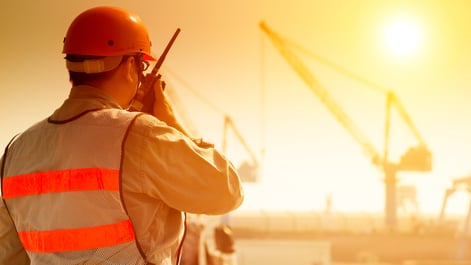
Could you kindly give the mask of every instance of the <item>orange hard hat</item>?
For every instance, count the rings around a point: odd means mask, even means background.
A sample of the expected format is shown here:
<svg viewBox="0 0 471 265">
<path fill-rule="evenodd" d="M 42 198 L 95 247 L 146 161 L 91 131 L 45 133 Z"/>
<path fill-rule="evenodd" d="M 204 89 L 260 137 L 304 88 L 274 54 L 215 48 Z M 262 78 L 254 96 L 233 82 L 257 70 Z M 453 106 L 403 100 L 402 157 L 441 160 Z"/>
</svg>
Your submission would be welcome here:
<svg viewBox="0 0 471 265">
<path fill-rule="evenodd" d="M 70 25 L 64 39 L 63 53 L 67 54 L 93 56 L 120 56 L 128 54 L 143 53 L 146 60 L 156 60 L 151 54 L 151 42 L 149 38 L 148 32 L 142 20 L 136 15 L 122 8 L 106 6 L 101 6 L 89 9 L 83 12 L 76 17 Z"/>
</svg>

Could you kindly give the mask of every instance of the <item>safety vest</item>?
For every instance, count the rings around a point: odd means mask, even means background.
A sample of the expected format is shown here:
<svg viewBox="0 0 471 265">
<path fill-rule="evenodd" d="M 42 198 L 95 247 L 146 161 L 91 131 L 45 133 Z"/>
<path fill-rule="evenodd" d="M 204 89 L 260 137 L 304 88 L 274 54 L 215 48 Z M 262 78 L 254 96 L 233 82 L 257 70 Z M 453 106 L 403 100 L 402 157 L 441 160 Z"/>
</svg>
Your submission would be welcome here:
<svg viewBox="0 0 471 265">
<path fill-rule="evenodd" d="M 4 157 L 5 166 L 2 181 L 2 195 L 8 210 L 17 230 L 19 237 L 33 264 L 130 264 L 137 265 L 146 264 L 144 256 L 137 243 L 132 223 L 125 209 L 121 194 L 121 169 L 123 157 L 123 145 L 128 129 L 139 113 L 115 109 L 106 109 L 88 112 L 66 121 L 58 121 L 44 120 L 23 133 L 13 142 L 8 151 L 8 159 Z"/>
</svg>

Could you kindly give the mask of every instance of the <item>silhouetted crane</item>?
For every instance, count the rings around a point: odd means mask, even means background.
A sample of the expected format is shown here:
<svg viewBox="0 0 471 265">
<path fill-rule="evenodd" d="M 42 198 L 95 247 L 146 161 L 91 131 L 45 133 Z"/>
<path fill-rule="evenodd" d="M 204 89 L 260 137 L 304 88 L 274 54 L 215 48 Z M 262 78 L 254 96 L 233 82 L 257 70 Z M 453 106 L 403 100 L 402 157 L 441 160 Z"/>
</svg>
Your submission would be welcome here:
<svg viewBox="0 0 471 265">
<path fill-rule="evenodd" d="M 432 170 L 432 156 L 423 138 L 409 116 L 403 105 L 392 91 L 380 88 L 386 92 L 386 112 L 385 129 L 384 150 L 382 155 L 378 152 L 374 146 L 323 86 L 296 55 L 291 51 L 289 46 L 290 42 L 273 31 L 264 22 L 260 22 L 260 26 L 262 30 L 268 37 L 283 57 L 313 92 L 342 125 L 354 138 L 362 147 L 374 165 L 383 170 L 385 177 L 385 219 L 386 225 L 390 228 L 395 229 L 397 224 L 397 203 L 396 194 L 397 178 L 396 176 L 398 171 L 408 171 L 425 172 Z M 411 130 L 418 141 L 418 145 L 410 148 L 401 157 L 399 163 L 393 163 L 388 160 L 389 148 L 390 112 L 392 106 L 396 107 L 399 114 Z M 339 72 L 355 80 L 377 88 L 381 87 L 351 72 L 340 67 L 317 55 L 314 55 L 315 58 L 322 63 L 332 67 Z"/>
</svg>

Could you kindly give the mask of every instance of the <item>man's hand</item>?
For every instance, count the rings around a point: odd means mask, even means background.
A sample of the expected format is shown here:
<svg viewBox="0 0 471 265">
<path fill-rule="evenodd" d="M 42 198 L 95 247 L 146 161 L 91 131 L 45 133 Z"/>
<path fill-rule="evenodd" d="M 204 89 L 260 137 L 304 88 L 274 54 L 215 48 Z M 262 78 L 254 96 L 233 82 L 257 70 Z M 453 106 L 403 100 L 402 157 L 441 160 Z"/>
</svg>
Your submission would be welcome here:
<svg viewBox="0 0 471 265">
<path fill-rule="evenodd" d="M 160 75 L 156 76 L 151 75 L 147 74 L 142 82 L 142 86 L 152 86 L 153 104 L 151 114 L 168 125 L 178 130 L 184 134 L 188 136 L 190 135 L 187 132 L 176 118 L 172 107 L 170 102 L 167 98 L 164 92 L 165 83 L 160 77 Z"/>
<path fill-rule="evenodd" d="M 204 141 L 200 138 L 193 138 L 184 128 L 177 120 L 170 102 L 167 98 L 164 92 L 165 84 L 160 75 L 156 76 L 148 74 L 143 78 L 141 85 L 141 89 L 139 89 L 137 96 L 141 96 L 143 100 L 147 97 L 152 96 L 153 103 L 148 98 L 147 102 L 152 104 L 150 110 L 148 105 L 144 107 L 149 110 L 145 112 L 154 116 L 168 125 L 178 130 L 185 135 L 191 139 L 197 145 L 202 148 L 210 148 L 214 147 L 214 144 Z M 142 91 L 148 91 L 147 95 L 139 94 L 144 92 Z"/>
<path fill-rule="evenodd" d="M 154 87 L 157 77 L 150 75 L 149 74 L 145 76 L 141 74 L 140 79 L 140 83 L 130 109 L 132 111 L 138 111 L 146 113 L 153 115 L 154 95 Z"/>
</svg>

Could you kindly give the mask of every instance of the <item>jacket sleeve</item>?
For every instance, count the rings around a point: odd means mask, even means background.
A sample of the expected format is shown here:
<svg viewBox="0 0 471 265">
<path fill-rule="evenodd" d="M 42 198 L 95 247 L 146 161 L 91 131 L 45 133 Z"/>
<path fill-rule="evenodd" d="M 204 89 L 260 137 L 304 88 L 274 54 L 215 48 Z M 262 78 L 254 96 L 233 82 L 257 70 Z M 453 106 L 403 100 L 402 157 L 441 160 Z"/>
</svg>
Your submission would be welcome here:
<svg viewBox="0 0 471 265">
<path fill-rule="evenodd" d="M 2 199 L 0 202 L 0 265 L 9 265 L 14 264 L 23 265 L 30 264 L 30 261 L 19 239 L 15 228 L 9 215 Z"/>
<path fill-rule="evenodd" d="M 131 151 L 139 158 L 140 178 L 145 184 L 145 192 L 159 199 L 172 208 L 191 213 L 213 215 L 225 214 L 239 207 L 243 201 L 244 195 L 241 181 L 232 163 L 222 154 L 213 147 L 201 148 L 190 139 L 178 131 L 155 119 L 144 120 L 145 126 L 140 128 L 141 132 L 135 135 L 133 140 L 135 150 Z"/>
</svg>

